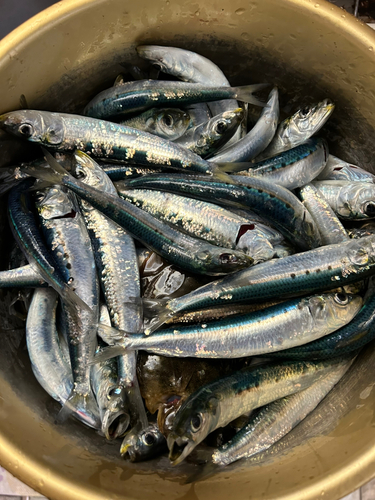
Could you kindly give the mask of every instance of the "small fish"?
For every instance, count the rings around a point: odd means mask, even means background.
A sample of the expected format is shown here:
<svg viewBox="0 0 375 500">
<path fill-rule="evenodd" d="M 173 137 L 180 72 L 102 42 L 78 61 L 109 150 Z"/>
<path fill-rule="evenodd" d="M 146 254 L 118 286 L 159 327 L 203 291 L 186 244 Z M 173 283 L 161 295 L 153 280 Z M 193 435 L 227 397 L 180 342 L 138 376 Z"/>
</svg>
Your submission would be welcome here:
<svg viewBox="0 0 375 500">
<path fill-rule="evenodd" d="M 164 330 L 159 330 L 150 336 L 138 335 L 127 335 L 123 341 L 123 350 L 142 350 L 160 355 L 174 357 L 218 358 L 237 358 L 267 354 L 305 344 L 328 334 L 349 323 L 359 311 L 362 305 L 362 298 L 358 296 L 351 296 L 344 293 L 332 294 L 328 293 L 290 300 L 263 310 L 248 314 L 196 325 L 175 327 Z M 105 348 L 101 351 L 105 357 L 112 352 L 117 353 L 117 341 L 115 348 Z M 113 330 L 103 325 L 99 325 L 99 332 Z M 100 352 L 95 358 L 102 360 Z M 113 333 L 117 336 L 118 332 L 114 329 Z M 110 344 L 108 336 L 106 340 Z"/>
<path fill-rule="evenodd" d="M 251 160 L 257 156 L 264 150 L 272 139 L 275 133 L 279 116 L 279 106 L 278 91 L 276 87 L 269 93 L 267 105 L 263 109 L 258 121 L 250 131 L 244 137 L 234 144 L 227 146 L 220 152 L 212 157 L 209 161 L 217 163 L 222 163 L 245 162 Z"/>
<path fill-rule="evenodd" d="M 375 185 L 367 182 L 337 181 L 332 181 L 312 181 L 314 186 L 327 201 L 334 211 L 340 218 L 347 219 L 354 219 L 375 218 Z"/>
<path fill-rule="evenodd" d="M 211 156 L 219 149 L 228 142 L 230 138 L 234 135 L 240 124 L 243 118 L 243 111 L 240 107 L 232 111 L 227 111 L 210 119 L 209 121 L 190 129 L 183 135 L 174 142 L 186 148 L 205 158 Z"/>
<path fill-rule="evenodd" d="M 172 108 L 160 109 L 152 108 L 133 118 L 130 118 L 121 122 L 121 124 L 151 133 L 160 137 L 174 141 L 184 135 L 190 124 L 190 115 L 185 111 Z"/>
<path fill-rule="evenodd" d="M 304 142 L 320 130 L 320 129 L 326 122 L 334 110 L 335 106 L 329 99 L 326 99 L 314 105 L 308 105 L 298 111 L 292 116 L 280 123 L 277 129 L 274 137 L 267 148 L 257 157 L 257 161 L 272 157 L 282 152 L 295 147 Z"/>
<path fill-rule="evenodd" d="M 49 153 L 45 152 L 54 170 L 37 169 L 33 168 L 27 171 L 32 175 L 43 178 L 49 182 L 60 184 L 72 190 L 83 199 L 122 227 L 132 236 L 171 262 L 186 270 L 197 273 L 213 275 L 231 273 L 248 266 L 252 264 L 252 259 L 240 251 L 225 249 L 212 245 L 207 242 L 193 238 L 173 228 L 153 217 L 146 212 L 114 195 L 100 191 L 76 179 L 67 173 Z"/>
<path fill-rule="evenodd" d="M 204 386 L 189 397 L 181 407 L 174 421 L 172 430 L 168 437 L 167 442 L 170 451 L 169 457 L 173 465 L 180 464 L 203 439 L 218 427 L 223 427 L 241 415 L 276 400 L 303 390 L 327 374 L 337 364 L 342 364 L 341 358 L 327 362 L 323 361 L 319 362 L 302 361 L 298 362 L 286 362 L 275 365 L 244 369 L 233 374 Z"/>
<path fill-rule="evenodd" d="M 265 104 L 252 94 L 262 89 L 269 84 L 257 84 L 240 87 L 207 86 L 183 82 L 151 80 L 144 80 L 135 82 L 129 82 L 119 87 L 112 87 L 99 93 L 86 106 L 83 112 L 85 116 L 107 120 L 116 119 L 131 113 L 141 112 L 155 106 L 182 106 L 195 103 L 215 101 L 225 99 L 237 99 L 257 105 L 263 106 Z"/>
<path fill-rule="evenodd" d="M 328 147 L 326 142 L 321 139 L 313 138 L 294 148 L 281 153 L 269 159 L 251 164 L 248 170 L 241 171 L 234 177 L 237 182 L 246 185 L 246 177 L 260 177 L 269 180 L 290 190 L 303 186 L 315 179 L 325 166 L 328 156 Z"/>
<path fill-rule="evenodd" d="M 307 184 L 298 191 L 299 196 L 303 203 L 309 211 L 319 229 L 322 240 L 322 245 L 336 244 L 341 242 L 348 241 L 349 237 L 345 229 L 333 210 L 325 199 L 315 187 L 311 184 Z"/>
<path fill-rule="evenodd" d="M 344 359 L 340 364 L 334 365 L 327 375 L 303 390 L 270 403 L 251 415 L 247 424 L 228 442 L 215 451 L 212 456 L 213 463 L 221 465 L 227 465 L 242 458 L 248 458 L 269 448 L 289 432 L 305 418 L 308 414 L 312 412 L 323 399 L 339 381 L 351 365 L 352 361 Z"/>
<path fill-rule="evenodd" d="M 15 269 L 7 270 L 0 272 L 0 288 L 4 288 L 13 287 L 20 288 L 29 287 L 31 288 L 44 287 L 48 286 L 47 282 L 42 278 L 40 274 L 36 271 L 34 267 L 30 265 L 26 265 Z"/>
<path fill-rule="evenodd" d="M 375 176 L 369 172 L 357 166 L 342 160 L 330 154 L 328 158 L 328 161 L 324 169 L 317 178 L 317 180 L 333 180 L 356 181 L 374 183 L 375 181 Z"/>
<path fill-rule="evenodd" d="M 138 426 L 133 427 L 129 433 L 125 437 L 121 445 L 120 453 L 123 458 L 128 458 L 132 462 L 137 462 L 151 459 L 168 451 L 166 439 L 156 424 L 150 424 L 146 429 L 142 429 Z"/>
</svg>

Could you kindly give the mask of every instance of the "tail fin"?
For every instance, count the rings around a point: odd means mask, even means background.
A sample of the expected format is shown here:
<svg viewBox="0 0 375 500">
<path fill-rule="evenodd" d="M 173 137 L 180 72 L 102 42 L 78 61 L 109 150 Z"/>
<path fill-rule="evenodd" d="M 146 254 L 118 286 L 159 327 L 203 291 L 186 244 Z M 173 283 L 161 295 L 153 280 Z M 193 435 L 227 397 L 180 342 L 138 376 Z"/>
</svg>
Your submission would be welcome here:
<svg viewBox="0 0 375 500">
<path fill-rule="evenodd" d="M 124 354 L 126 352 L 126 348 L 122 345 L 113 345 L 111 346 L 105 347 L 101 349 L 100 350 L 94 357 L 92 361 L 91 360 L 90 365 L 103 362 L 114 357 L 120 356 Z"/>
<path fill-rule="evenodd" d="M 148 335 L 155 331 L 169 319 L 173 317 L 174 313 L 168 308 L 169 299 L 166 298 L 162 299 L 143 299 L 143 310 L 145 322 L 144 327 L 144 331 L 145 335 Z"/>
<path fill-rule="evenodd" d="M 226 162 L 222 163 L 217 161 L 216 165 L 217 165 L 219 170 L 223 172 L 232 173 L 240 172 L 246 170 L 246 171 L 251 169 L 255 165 L 253 163 L 249 162 Z M 236 180 L 232 178 L 232 182 Z M 251 170 L 250 173 L 251 175 Z"/>
<path fill-rule="evenodd" d="M 232 88 L 236 93 L 234 97 L 239 100 L 245 102 L 264 107 L 267 105 L 267 102 L 263 102 L 253 95 L 254 92 L 261 90 L 269 86 L 269 84 L 256 84 L 252 85 L 237 87 Z"/>
<path fill-rule="evenodd" d="M 101 421 L 98 407 L 92 392 L 86 395 L 80 394 L 75 391 L 74 387 L 67 400 L 56 418 L 57 423 L 63 423 L 68 417 L 73 416 L 82 422 L 86 425 L 95 429 L 101 429 Z"/>
<path fill-rule="evenodd" d="M 112 346 L 121 344 L 123 346 L 124 342 L 128 335 L 125 331 L 121 330 L 115 328 L 102 323 L 98 324 L 98 334 L 102 339 L 105 342 L 109 345 Z"/>
<path fill-rule="evenodd" d="M 227 184 L 237 184 L 237 182 L 221 168 L 216 165 L 215 166 L 212 171 L 213 173 L 213 180 L 217 180 L 219 182 L 223 182 Z"/>
</svg>

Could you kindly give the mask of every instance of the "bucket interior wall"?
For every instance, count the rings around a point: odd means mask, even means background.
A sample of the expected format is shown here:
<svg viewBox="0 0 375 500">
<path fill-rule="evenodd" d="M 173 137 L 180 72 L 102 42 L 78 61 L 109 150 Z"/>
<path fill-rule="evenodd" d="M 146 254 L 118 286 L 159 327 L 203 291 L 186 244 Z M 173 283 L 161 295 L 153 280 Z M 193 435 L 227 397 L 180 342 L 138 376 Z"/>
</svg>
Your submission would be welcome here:
<svg viewBox="0 0 375 500">
<path fill-rule="evenodd" d="M 21 95 L 25 95 L 30 108 L 77 113 L 95 93 L 111 85 L 118 74 L 125 72 L 128 64 L 145 65 L 136 55 L 135 47 L 140 44 L 174 45 L 198 52 L 218 63 L 233 85 L 267 82 L 279 86 L 282 117 L 286 117 L 299 107 L 328 97 L 336 103 L 336 109 L 324 131 L 332 152 L 373 171 L 373 147 L 375 123 L 375 37 L 371 30 L 333 5 L 321 1 L 291 0 L 232 1 L 208 0 L 203 4 L 178 0 L 140 0 L 133 2 L 118 0 L 65 0 L 27 22 L 0 43 L 0 113 L 18 109 Z M 60 407 L 40 387 L 33 376 L 25 344 L 23 322 L 9 316 L 9 305 L 15 295 L 15 291 L 0 291 L 0 463 L 25 482 L 50 498 L 59 499 L 87 498 L 140 499 L 168 500 L 225 499 L 248 500 L 340 498 L 372 477 L 375 467 L 374 374 L 375 352 L 372 344 L 362 352 L 351 370 L 319 408 L 268 454 L 227 467 L 220 473 L 193 483 L 185 483 L 202 472 L 202 467 L 191 464 L 171 468 L 166 457 L 141 464 L 130 464 L 119 458 L 119 442 L 107 443 L 103 437 L 73 421 L 58 425 L 54 421 Z M 2 269 L 8 265 L 11 238 L 6 213 L 6 199 L 0 199 L 0 265 Z M 0 165 L 11 164 L 14 158 L 29 151 L 13 141 L 11 145 L 0 137 Z"/>
</svg>

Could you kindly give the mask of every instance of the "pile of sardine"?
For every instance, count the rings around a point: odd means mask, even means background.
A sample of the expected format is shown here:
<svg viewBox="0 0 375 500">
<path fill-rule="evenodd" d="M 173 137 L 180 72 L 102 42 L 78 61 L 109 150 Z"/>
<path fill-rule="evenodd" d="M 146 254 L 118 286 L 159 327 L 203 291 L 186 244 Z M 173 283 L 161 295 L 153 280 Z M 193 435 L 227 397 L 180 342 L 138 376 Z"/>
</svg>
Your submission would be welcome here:
<svg viewBox="0 0 375 500">
<path fill-rule="evenodd" d="M 2 170 L 2 192 L 7 191 L 9 223 L 17 245 L 29 263 L 0 272 L 0 287 L 35 288 L 27 315 L 26 338 L 33 371 L 40 385 L 62 405 L 58 420 L 72 416 L 111 439 L 124 438 L 119 452 L 134 462 L 168 452 L 172 464 L 180 464 L 203 440 L 211 446 L 210 460 L 219 466 L 262 452 L 289 432 L 323 400 L 352 364 L 360 349 L 375 337 L 375 289 L 370 279 L 375 269 L 375 192 L 374 175 L 329 154 L 327 142 L 316 135 L 335 108 L 329 99 L 303 108 L 280 123 L 278 89 L 263 83 L 233 88 L 217 66 L 199 54 L 172 47 L 140 46 L 137 53 L 169 77 L 162 80 L 151 67 L 155 79 L 132 66 L 133 81 L 120 75 L 112 87 L 94 96 L 79 115 L 24 109 L 0 115 L 0 129 L 41 146 L 39 159 Z"/>
</svg>

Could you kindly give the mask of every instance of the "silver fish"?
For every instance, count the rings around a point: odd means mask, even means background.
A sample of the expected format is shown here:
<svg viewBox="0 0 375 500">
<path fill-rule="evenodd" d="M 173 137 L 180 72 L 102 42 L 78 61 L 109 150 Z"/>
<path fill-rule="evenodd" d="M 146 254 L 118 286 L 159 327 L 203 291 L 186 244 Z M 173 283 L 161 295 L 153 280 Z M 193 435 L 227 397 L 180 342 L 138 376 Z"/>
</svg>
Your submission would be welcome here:
<svg viewBox="0 0 375 500">
<path fill-rule="evenodd" d="M 83 218 L 76 203 L 75 197 L 70 193 L 65 193 L 61 187 L 51 187 L 41 194 L 36 203 L 43 232 L 58 265 L 61 270 L 66 273 L 66 281 L 72 283 L 77 294 L 90 308 L 89 312 L 85 309 L 72 310 L 63 303 L 68 329 L 69 345 L 74 381 L 74 386 L 71 394 L 63 407 L 62 416 L 66 416 L 71 412 L 81 411 L 91 416 L 93 427 L 100 427 L 100 420 L 98 408 L 90 384 L 90 362 L 94 355 L 96 347 L 96 326 L 99 318 L 99 284 L 95 267 L 95 263 L 90 241 Z"/>
<path fill-rule="evenodd" d="M 307 184 L 299 190 L 299 196 L 313 218 L 320 232 L 322 240 L 322 245 L 334 244 L 346 241 L 350 239 L 344 227 L 328 203 L 316 188 L 311 184 Z"/>
<path fill-rule="evenodd" d="M 279 124 L 273 139 L 265 150 L 257 157 L 257 161 L 274 156 L 279 153 L 297 146 L 305 141 L 320 130 L 320 129 L 326 122 L 332 113 L 335 106 L 328 98 L 315 105 L 309 105 L 297 111 L 296 113 Z"/>
<path fill-rule="evenodd" d="M 156 424 L 150 424 L 147 428 L 141 429 L 139 425 L 135 426 L 125 437 L 121 445 L 120 453 L 123 458 L 129 458 L 131 462 L 137 462 L 151 459 L 168 451 L 166 439 Z"/>
<path fill-rule="evenodd" d="M 337 157 L 330 154 L 328 158 L 328 161 L 324 169 L 317 178 L 317 180 L 336 180 L 357 181 L 373 183 L 375 182 L 375 176 L 369 172 L 357 166 L 342 160 Z"/>
<path fill-rule="evenodd" d="M 134 334 L 140 330 L 142 322 L 140 310 L 140 280 L 136 253 L 133 239 L 122 228 L 95 209 L 86 201 L 81 200 L 80 204 L 95 251 L 95 255 L 101 283 L 108 308 L 112 326 Z M 147 419 L 140 393 L 136 373 L 136 353 L 132 352 L 117 359 L 118 371 L 118 392 L 125 390 L 129 403 L 129 407 L 133 420 L 141 422 L 143 426 L 147 426 Z M 87 185 L 100 189 L 102 192 L 116 195 L 116 190 L 109 178 L 93 160 L 85 154 L 79 151 L 75 155 L 77 166 L 76 171 Z"/>
<path fill-rule="evenodd" d="M 175 47 L 166 47 L 154 45 L 137 46 L 137 51 L 139 56 L 157 65 L 163 72 L 179 78 L 184 81 L 206 85 L 225 86 L 231 85 L 224 74 L 217 65 L 203 56 L 191 51 Z M 238 108 L 238 103 L 234 100 L 218 101 L 209 103 L 209 107 L 213 116 L 226 111 L 230 111 Z M 240 139 L 240 135 L 238 131 L 233 139 L 233 144 Z"/>
<path fill-rule="evenodd" d="M 334 211 L 340 218 L 347 219 L 354 219 L 375 218 L 375 185 L 367 182 L 337 181 L 333 180 L 331 181 L 315 181 L 312 183 L 314 186 L 327 201 Z"/>
<path fill-rule="evenodd" d="M 222 163 L 243 162 L 251 160 L 259 155 L 265 149 L 272 139 L 275 133 L 279 116 L 279 108 L 278 91 L 275 87 L 269 95 L 267 104 L 263 109 L 259 119 L 255 125 L 246 136 L 234 144 L 228 146 L 209 160 L 216 163 Z M 243 170 L 240 166 L 237 170 Z"/>
<path fill-rule="evenodd" d="M 182 136 L 188 128 L 190 124 L 190 115 L 185 111 L 173 108 L 168 108 L 162 109 L 152 108 L 133 118 L 130 118 L 121 122 L 121 124 L 151 133 L 160 137 L 174 141 Z"/>
<path fill-rule="evenodd" d="M 273 402 L 260 409 L 256 414 L 251 416 L 249 422 L 236 434 L 232 440 L 222 446 L 213 453 L 212 459 L 215 464 L 227 465 L 237 460 L 250 457 L 269 448 L 289 432 L 305 418 L 308 414 L 312 412 L 323 399 L 339 381 L 351 365 L 352 360 L 344 360 L 336 365 L 322 378 L 304 390 Z"/>
</svg>

